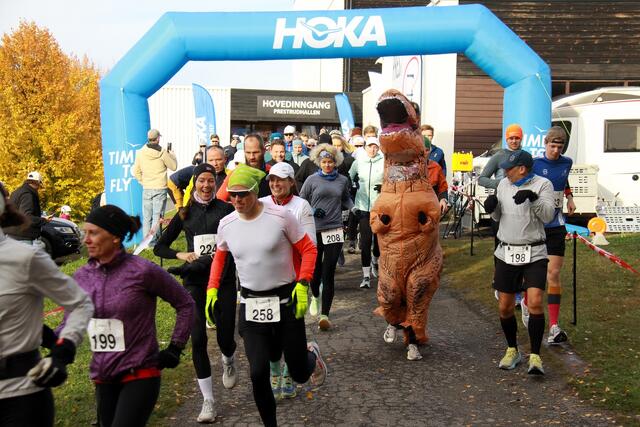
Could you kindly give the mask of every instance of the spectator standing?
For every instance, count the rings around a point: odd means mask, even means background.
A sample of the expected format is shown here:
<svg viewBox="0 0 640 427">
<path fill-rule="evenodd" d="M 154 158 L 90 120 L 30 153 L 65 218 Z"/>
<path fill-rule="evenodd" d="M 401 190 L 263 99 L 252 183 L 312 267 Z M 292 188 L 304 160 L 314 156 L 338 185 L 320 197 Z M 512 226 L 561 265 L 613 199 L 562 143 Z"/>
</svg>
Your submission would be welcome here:
<svg viewBox="0 0 640 427">
<path fill-rule="evenodd" d="M 164 214 L 166 205 L 168 185 L 167 180 L 167 170 L 175 171 L 177 167 L 177 159 L 173 152 L 160 146 L 160 132 L 156 129 L 150 129 L 147 134 L 148 142 L 143 148 L 137 151 L 132 173 L 136 179 L 143 187 L 143 233 L 145 237 Z M 160 228 L 158 227 L 149 245 L 152 248 L 160 235 Z"/>
<path fill-rule="evenodd" d="M 5 229 L 6 234 L 15 239 L 38 247 L 45 248 L 40 239 L 42 227 L 50 220 L 47 218 L 43 218 L 38 191 L 43 188 L 42 182 L 42 178 L 39 172 L 33 171 L 28 174 L 26 179 L 22 185 L 11 194 L 10 199 L 11 203 L 17 208 L 19 212 L 26 216 L 30 222 L 29 227 L 9 227 Z"/>
<path fill-rule="evenodd" d="M 290 153 L 293 152 L 293 142 L 296 131 L 296 130 L 295 126 L 291 125 L 287 125 L 283 130 L 285 146 L 285 150 Z"/>
<path fill-rule="evenodd" d="M 429 155 L 429 159 L 435 162 L 440 165 L 445 176 L 446 177 L 447 170 L 445 156 L 443 150 L 434 144 L 433 145 L 434 133 L 434 129 L 431 125 L 425 124 L 420 127 L 421 133 L 422 135 L 428 137 L 431 144 L 431 150 Z"/>
<path fill-rule="evenodd" d="M 304 160 L 308 159 L 310 157 L 304 153 L 304 149 L 305 145 L 302 139 L 295 139 L 293 142 L 293 149 L 292 158 L 294 163 L 298 166 L 297 170 Z"/>
</svg>

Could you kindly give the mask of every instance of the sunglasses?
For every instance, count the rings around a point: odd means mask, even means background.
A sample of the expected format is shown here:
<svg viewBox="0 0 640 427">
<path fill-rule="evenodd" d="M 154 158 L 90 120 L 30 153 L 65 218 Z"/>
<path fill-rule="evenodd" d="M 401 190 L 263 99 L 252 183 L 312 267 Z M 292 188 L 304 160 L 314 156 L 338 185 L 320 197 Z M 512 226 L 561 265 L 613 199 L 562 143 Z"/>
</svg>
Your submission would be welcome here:
<svg viewBox="0 0 640 427">
<path fill-rule="evenodd" d="M 233 192 L 229 191 L 229 197 L 231 198 L 235 197 L 237 198 L 241 198 L 241 199 L 246 197 L 252 192 L 248 190 L 244 191 L 239 191 Z"/>
<path fill-rule="evenodd" d="M 291 133 L 285 133 L 284 136 L 292 136 L 295 134 Z"/>
</svg>

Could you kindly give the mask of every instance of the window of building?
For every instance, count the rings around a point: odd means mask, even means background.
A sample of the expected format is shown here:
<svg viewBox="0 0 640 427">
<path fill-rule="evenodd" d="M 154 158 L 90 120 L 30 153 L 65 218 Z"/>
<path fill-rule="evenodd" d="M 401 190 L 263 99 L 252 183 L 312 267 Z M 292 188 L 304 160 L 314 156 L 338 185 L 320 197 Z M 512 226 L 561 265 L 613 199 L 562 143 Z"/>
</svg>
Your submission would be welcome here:
<svg viewBox="0 0 640 427">
<path fill-rule="evenodd" d="M 640 120 L 605 120 L 605 152 L 636 152 L 640 151 Z"/>
</svg>

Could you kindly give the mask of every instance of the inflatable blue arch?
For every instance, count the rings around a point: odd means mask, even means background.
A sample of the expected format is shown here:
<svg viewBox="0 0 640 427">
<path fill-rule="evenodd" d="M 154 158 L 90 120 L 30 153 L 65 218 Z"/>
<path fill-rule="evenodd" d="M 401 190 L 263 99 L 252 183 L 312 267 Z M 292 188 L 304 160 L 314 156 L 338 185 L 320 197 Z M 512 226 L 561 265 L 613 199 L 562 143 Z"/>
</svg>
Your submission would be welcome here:
<svg viewBox="0 0 640 427">
<path fill-rule="evenodd" d="M 267 60 L 284 59 L 373 57 L 400 55 L 462 53 L 504 88 L 503 130 L 510 123 L 520 123 L 526 135 L 526 141 L 539 141 L 551 121 L 550 70 L 546 63 L 486 7 L 478 4 L 446 7 L 419 7 L 316 11 L 221 13 L 194 13 L 172 12 L 164 14 L 100 82 L 101 119 L 106 197 L 108 202 L 119 206 L 131 214 L 141 215 L 141 188 L 131 174 L 135 151 L 146 143 L 146 132 L 150 126 L 148 98 L 158 90 L 189 61 Z"/>
</svg>

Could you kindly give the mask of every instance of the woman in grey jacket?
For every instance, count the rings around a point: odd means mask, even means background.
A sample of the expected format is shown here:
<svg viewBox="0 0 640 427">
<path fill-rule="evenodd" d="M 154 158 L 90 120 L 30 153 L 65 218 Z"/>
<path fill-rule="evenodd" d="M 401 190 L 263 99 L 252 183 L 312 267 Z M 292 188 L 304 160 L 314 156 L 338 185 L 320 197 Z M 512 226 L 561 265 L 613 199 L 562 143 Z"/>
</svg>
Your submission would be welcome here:
<svg viewBox="0 0 640 427">
<path fill-rule="evenodd" d="M 343 155 L 334 147 L 328 144 L 320 144 L 311 152 L 310 159 L 321 169 L 307 178 L 300 192 L 300 196 L 308 201 L 314 212 L 318 253 L 311 287 L 313 295 L 310 306 L 310 313 L 315 316 L 318 312 L 318 299 L 320 295 L 320 283 L 323 284 L 321 315 L 319 321 L 319 329 L 325 331 L 332 327 L 329 318 L 329 314 L 334 294 L 334 279 L 337 262 L 342 249 L 344 238 L 342 215 L 342 209 L 351 210 L 354 206 L 349 194 L 349 180 L 343 175 L 339 174 L 337 168 L 343 163 Z"/>
<path fill-rule="evenodd" d="M 54 404 L 50 387 L 61 385 L 67 377 L 66 365 L 73 362 L 76 348 L 81 341 L 94 308 L 89 298 L 72 278 L 62 273 L 45 251 L 9 238 L 0 229 L 0 320 L 0 409 L 0 426 L 52 426 L 54 419 Z M 62 306 L 68 315 L 68 319 L 49 355 L 41 360 L 39 348 L 43 339 L 42 310 L 45 296 Z M 8 199 L 5 189 L 0 185 L 0 227 L 23 226 L 26 219 Z"/>
</svg>

